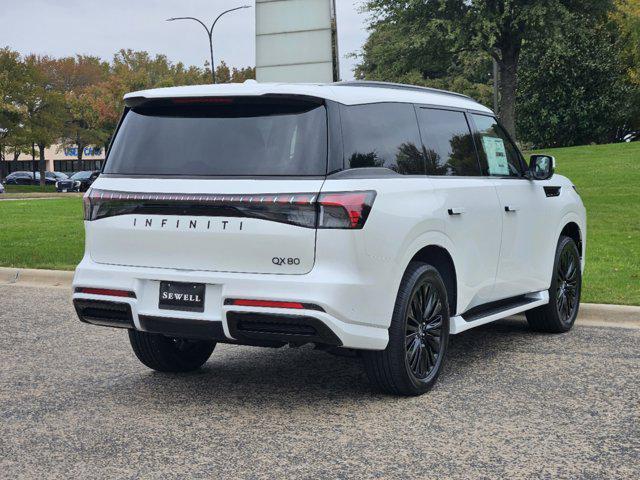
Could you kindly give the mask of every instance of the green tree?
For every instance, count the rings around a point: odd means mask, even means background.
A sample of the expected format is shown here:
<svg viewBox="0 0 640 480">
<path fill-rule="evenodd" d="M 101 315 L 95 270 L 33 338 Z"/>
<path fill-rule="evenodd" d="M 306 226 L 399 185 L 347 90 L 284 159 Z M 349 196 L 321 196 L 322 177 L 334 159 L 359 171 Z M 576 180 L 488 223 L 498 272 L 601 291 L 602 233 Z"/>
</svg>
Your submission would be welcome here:
<svg viewBox="0 0 640 480">
<path fill-rule="evenodd" d="M 18 52 L 12 51 L 8 47 L 0 49 L 0 161 L 5 160 L 6 147 L 12 153 L 14 152 L 15 161 L 23 149 L 25 140 L 24 135 L 24 85 L 23 80 L 25 73 L 25 67 Z"/>
<path fill-rule="evenodd" d="M 216 68 L 216 83 L 242 83 L 246 80 L 251 79 L 255 79 L 255 68 L 249 67 L 241 68 L 239 69 L 235 67 L 231 68 L 223 60 Z"/>
<path fill-rule="evenodd" d="M 104 141 L 104 134 L 99 127 L 98 113 L 93 107 L 93 103 L 87 91 L 92 85 L 99 83 L 109 75 L 109 64 L 100 60 L 98 57 L 79 55 L 75 57 L 66 57 L 49 61 L 48 75 L 53 88 L 64 96 L 65 106 L 64 124 L 61 133 L 61 139 L 66 146 L 77 146 L 77 159 L 81 161 L 85 146 L 101 146 Z"/>
<path fill-rule="evenodd" d="M 572 28 L 568 29 L 560 37 L 540 40 L 536 47 L 525 50 L 521 63 L 521 78 L 518 89 L 519 118 L 518 129 L 520 136 L 538 147 L 551 146 L 570 146 L 591 143 L 609 143 L 617 140 L 623 135 L 629 111 L 632 89 L 626 78 L 625 66 L 620 62 L 620 36 L 612 21 L 597 21 L 590 17 L 574 14 L 571 20 Z"/>
<path fill-rule="evenodd" d="M 51 73 L 53 69 L 53 60 L 48 57 L 43 57 L 31 55 L 25 58 L 26 73 L 24 78 L 25 92 L 24 98 L 26 139 L 31 143 L 37 145 L 39 152 L 40 185 L 44 187 L 46 166 L 45 149 L 60 139 L 65 119 L 64 96 L 54 88 L 54 80 Z"/>
<path fill-rule="evenodd" d="M 618 7 L 612 18 L 618 27 L 620 34 L 619 42 L 621 51 L 620 58 L 620 63 L 626 71 L 626 77 L 631 91 L 629 104 L 628 119 L 626 126 L 626 131 L 636 131 L 640 130 L 640 0 L 617 0 Z"/>
<path fill-rule="evenodd" d="M 485 65 L 492 59 L 498 63 L 500 74 L 500 96 L 499 111 L 502 122 L 509 132 L 515 136 L 516 114 L 516 96 L 520 58 L 526 44 L 558 33 L 567 23 L 572 13 L 577 12 L 595 17 L 603 17 L 611 10 L 612 0 L 594 0 L 587 2 L 576 0 L 367 0 L 365 8 L 371 15 L 370 35 L 378 35 L 376 45 L 365 46 L 359 73 L 367 79 L 384 70 L 394 79 L 416 74 L 426 80 L 446 79 L 465 69 L 465 60 L 484 62 L 484 68 L 479 64 L 475 74 L 463 76 L 469 82 L 480 79 L 479 85 L 485 84 L 489 70 Z"/>
</svg>

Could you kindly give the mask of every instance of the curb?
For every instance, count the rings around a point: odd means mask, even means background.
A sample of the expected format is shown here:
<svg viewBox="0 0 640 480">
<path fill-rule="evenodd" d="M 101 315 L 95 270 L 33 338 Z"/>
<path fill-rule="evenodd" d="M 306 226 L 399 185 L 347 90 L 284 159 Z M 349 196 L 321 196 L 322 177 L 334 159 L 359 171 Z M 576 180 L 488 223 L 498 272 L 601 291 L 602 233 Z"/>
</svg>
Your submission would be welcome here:
<svg viewBox="0 0 640 480">
<path fill-rule="evenodd" d="M 615 305 L 601 304 L 581 304 L 578 319 L 579 323 L 585 325 L 593 325 L 606 326 L 610 324 L 614 326 L 623 324 L 630 326 L 640 327 L 640 307 L 636 306 Z"/>
<path fill-rule="evenodd" d="M 629 326 L 640 327 L 640 306 L 634 306 L 599 304 L 581 304 L 578 322 L 583 325 L 614 326 Z M 68 271 L 34 269 L 4 268 L 0 267 L 0 285 L 11 285 L 67 288 L 71 288 L 74 272 Z"/>
<path fill-rule="evenodd" d="M 31 269 L 7 268 L 0 268 L 0 285 L 11 285 L 32 286 L 70 288 L 74 276 L 74 272 L 70 271 Z"/>
</svg>

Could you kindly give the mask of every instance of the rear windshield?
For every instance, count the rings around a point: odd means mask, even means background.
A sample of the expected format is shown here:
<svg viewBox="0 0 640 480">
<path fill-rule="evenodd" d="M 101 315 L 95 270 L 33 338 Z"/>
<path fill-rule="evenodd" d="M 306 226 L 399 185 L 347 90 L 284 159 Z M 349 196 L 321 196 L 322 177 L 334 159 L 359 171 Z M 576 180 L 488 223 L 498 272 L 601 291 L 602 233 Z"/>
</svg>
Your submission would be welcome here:
<svg viewBox="0 0 640 480">
<path fill-rule="evenodd" d="M 139 175 L 229 176 L 300 175 L 304 176 L 325 175 L 327 166 L 327 120 L 325 107 L 317 102 L 280 100 L 222 99 L 196 100 L 182 99 L 134 108 L 127 113 L 113 143 L 104 172 L 108 174 Z"/>
</svg>

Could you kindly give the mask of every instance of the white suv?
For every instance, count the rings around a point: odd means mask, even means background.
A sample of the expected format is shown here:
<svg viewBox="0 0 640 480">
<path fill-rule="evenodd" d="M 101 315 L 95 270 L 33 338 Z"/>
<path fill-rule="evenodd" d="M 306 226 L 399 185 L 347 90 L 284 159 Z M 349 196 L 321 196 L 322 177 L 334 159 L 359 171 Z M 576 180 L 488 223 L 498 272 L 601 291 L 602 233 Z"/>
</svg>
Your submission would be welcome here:
<svg viewBox="0 0 640 480">
<path fill-rule="evenodd" d="M 585 208 L 571 181 L 553 173 L 554 158 L 534 155 L 529 166 L 490 110 L 464 95 L 424 88 L 372 82 L 350 82 L 324 85 L 246 84 L 166 88 L 131 93 L 102 173 L 85 196 L 86 253 L 74 276 L 74 305 L 82 322 L 127 329 L 134 352 L 145 365 L 159 371 L 190 371 L 206 363 L 217 342 L 270 347 L 297 346 L 309 343 L 331 351 L 346 349 L 359 351 L 371 381 L 387 392 L 404 395 L 422 394 L 433 385 L 443 365 L 449 336 L 524 311 L 533 329 L 561 333 L 570 330 L 578 313 L 586 236 Z"/>
</svg>

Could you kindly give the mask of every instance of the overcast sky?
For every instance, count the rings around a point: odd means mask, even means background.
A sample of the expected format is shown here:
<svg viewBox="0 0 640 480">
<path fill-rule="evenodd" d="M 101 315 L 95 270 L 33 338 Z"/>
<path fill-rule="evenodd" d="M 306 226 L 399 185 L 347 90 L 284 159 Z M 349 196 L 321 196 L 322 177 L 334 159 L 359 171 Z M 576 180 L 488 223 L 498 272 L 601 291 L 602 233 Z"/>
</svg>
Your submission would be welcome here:
<svg viewBox="0 0 640 480">
<path fill-rule="evenodd" d="M 187 21 L 168 23 L 164 19 L 174 16 L 194 16 L 212 21 L 221 11 L 244 4 L 254 5 L 254 0 L 0 0 L 0 47 L 7 46 L 24 54 L 32 53 L 65 56 L 77 54 L 92 54 L 109 60 L 121 47 L 166 54 L 171 61 L 201 66 L 208 57 L 208 43 L 204 30 L 196 24 Z M 217 25 L 214 35 L 216 62 L 223 58 L 231 66 L 255 65 L 254 8 L 229 13 Z M 353 59 L 345 58 L 346 54 L 358 51 L 366 38 L 365 15 L 358 13 L 358 6 L 362 1 L 336 0 L 337 6 L 341 73 L 342 79 L 353 79 Z"/>
</svg>

